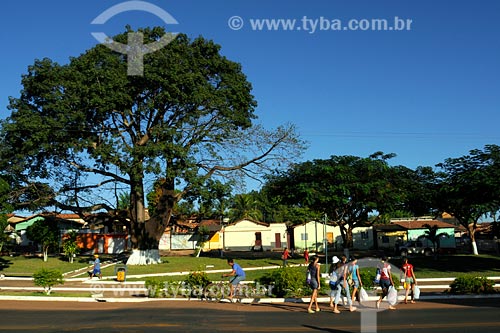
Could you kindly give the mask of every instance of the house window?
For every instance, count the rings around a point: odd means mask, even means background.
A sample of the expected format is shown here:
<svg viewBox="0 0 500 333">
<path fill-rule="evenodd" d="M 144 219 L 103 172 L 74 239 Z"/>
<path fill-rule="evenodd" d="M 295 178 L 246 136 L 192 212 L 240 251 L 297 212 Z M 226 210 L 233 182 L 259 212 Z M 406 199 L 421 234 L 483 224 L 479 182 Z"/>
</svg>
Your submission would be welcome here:
<svg viewBox="0 0 500 333">
<path fill-rule="evenodd" d="M 308 240 L 308 234 L 306 233 L 302 233 L 301 236 L 301 240 L 306 241 L 304 240 Z"/>
<path fill-rule="evenodd" d="M 382 243 L 389 243 L 389 237 L 387 236 L 382 236 Z"/>
<path fill-rule="evenodd" d="M 369 239 L 368 234 L 368 232 L 364 231 L 362 232 L 361 233 L 361 239 L 366 240 L 368 240 Z"/>
</svg>

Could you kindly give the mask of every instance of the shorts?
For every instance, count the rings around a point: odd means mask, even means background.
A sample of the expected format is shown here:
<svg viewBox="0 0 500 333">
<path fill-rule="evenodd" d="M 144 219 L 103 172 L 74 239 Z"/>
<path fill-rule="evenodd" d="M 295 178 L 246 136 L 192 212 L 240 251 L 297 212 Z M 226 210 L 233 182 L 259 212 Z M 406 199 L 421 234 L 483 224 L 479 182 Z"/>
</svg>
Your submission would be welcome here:
<svg viewBox="0 0 500 333">
<path fill-rule="evenodd" d="M 236 276 L 230 280 L 230 283 L 234 286 L 238 285 L 245 277 L 246 276 Z"/>
<path fill-rule="evenodd" d="M 405 283 L 408 284 L 414 284 L 414 279 L 411 277 L 406 277 L 405 279 Z"/>
<path fill-rule="evenodd" d="M 353 288 L 359 288 L 360 282 L 359 284 L 359 280 L 355 279 L 352 280 L 353 284 L 350 286 Z"/>
<path fill-rule="evenodd" d="M 311 289 L 315 290 L 313 289 L 318 289 L 319 286 L 318 281 L 317 281 L 314 279 L 312 279 L 309 284 L 309 285 L 311 288 Z"/>
<path fill-rule="evenodd" d="M 97 274 L 101 274 L 101 270 L 99 269 L 94 269 L 92 273 L 95 275 Z"/>
<path fill-rule="evenodd" d="M 391 285 L 391 281 L 388 279 L 381 279 L 380 282 L 380 287 L 383 289 L 388 289 Z"/>
</svg>

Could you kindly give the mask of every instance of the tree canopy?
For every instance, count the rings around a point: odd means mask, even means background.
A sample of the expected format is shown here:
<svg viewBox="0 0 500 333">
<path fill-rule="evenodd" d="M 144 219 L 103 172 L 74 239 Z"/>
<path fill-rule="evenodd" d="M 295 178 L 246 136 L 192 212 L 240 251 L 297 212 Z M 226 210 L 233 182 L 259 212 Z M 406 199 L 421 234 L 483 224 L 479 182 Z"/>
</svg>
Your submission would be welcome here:
<svg viewBox="0 0 500 333">
<path fill-rule="evenodd" d="M 301 207 L 308 208 L 317 214 L 325 212 L 332 223 L 339 226 L 344 243 L 344 248 L 352 247 L 352 229 L 358 226 L 368 225 L 369 215 L 376 212 L 383 213 L 394 210 L 395 205 L 401 201 L 401 190 L 394 182 L 393 172 L 386 161 L 395 155 L 391 154 L 376 153 L 369 157 L 363 158 L 352 156 L 334 156 L 326 160 L 314 160 L 298 164 L 288 171 L 269 176 L 269 180 L 265 187 L 267 191 L 279 196 L 283 202 Z"/>
<path fill-rule="evenodd" d="M 170 221 L 175 204 L 213 178 L 219 179 L 248 175 L 256 178 L 263 169 L 276 167 L 300 156 L 304 143 L 298 138 L 293 125 L 285 125 L 269 131 L 255 122 L 256 101 L 251 92 L 252 86 L 242 71 L 241 65 L 228 59 L 220 54 L 220 46 L 201 37 L 191 40 L 186 35 L 180 34 L 161 50 L 144 55 L 144 74 L 140 76 L 127 76 L 127 58 L 101 44 L 70 60 L 68 64 L 61 65 L 49 59 L 36 60 L 22 79 L 23 88 L 19 97 L 10 99 L 11 115 L 1 123 L 1 142 L 0 155 L 3 170 L 15 176 L 16 190 L 15 201 L 23 208 L 52 206 L 84 215 L 99 210 L 116 211 L 117 203 L 109 199 L 111 193 L 118 202 L 118 194 L 126 191 L 130 198 L 127 219 L 130 223 L 133 247 L 142 250 L 156 249 L 161 235 Z M 145 224 L 145 193 L 161 177 L 155 213 Z M 140 29 L 144 36 L 145 44 L 160 39 L 166 32 L 161 28 Z M 129 30 L 114 37 L 117 42 L 126 43 Z"/>
<path fill-rule="evenodd" d="M 436 204 L 440 211 L 450 213 L 467 229 L 472 241 L 473 249 L 474 254 L 478 254 L 475 238 L 475 231 L 480 218 L 492 212 L 498 212 L 500 205 L 500 147 L 495 145 L 486 145 L 483 150 L 477 149 L 471 150 L 469 154 L 458 158 L 449 158 L 437 165 L 441 169 L 439 182 L 440 186 L 437 192 Z"/>
</svg>

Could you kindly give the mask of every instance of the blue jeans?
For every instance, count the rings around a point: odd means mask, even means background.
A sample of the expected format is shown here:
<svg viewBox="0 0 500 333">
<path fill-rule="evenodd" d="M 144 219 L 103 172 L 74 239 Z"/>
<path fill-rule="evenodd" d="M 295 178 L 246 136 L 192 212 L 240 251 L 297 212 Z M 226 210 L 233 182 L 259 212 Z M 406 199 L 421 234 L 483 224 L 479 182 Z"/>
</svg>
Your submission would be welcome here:
<svg viewBox="0 0 500 333">
<path fill-rule="evenodd" d="M 348 283 L 346 281 L 346 287 L 342 286 L 344 285 L 344 281 L 342 281 L 338 284 L 336 292 L 332 291 L 331 296 L 335 295 L 334 303 L 339 305 L 342 289 L 343 288 L 346 294 L 347 302 L 350 308 L 352 306 L 352 302 L 350 292 Z"/>
</svg>

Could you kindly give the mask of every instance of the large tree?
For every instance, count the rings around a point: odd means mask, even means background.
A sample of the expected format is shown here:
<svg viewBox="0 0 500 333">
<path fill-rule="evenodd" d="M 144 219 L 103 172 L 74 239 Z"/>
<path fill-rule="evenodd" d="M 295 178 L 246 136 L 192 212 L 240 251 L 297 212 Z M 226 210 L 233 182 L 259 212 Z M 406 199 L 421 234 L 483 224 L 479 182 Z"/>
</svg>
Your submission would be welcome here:
<svg viewBox="0 0 500 333">
<path fill-rule="evenodd" d="M 438 195 L 436 199 L 436 206 L 443 212 L 451 213 L 467 231 L 471 239 L 473 254 L 477 255 L 478 251 L 475 239 L 475 232 L 477 228 L 477 224 L 480 219 L 493 211 L 498 210 L 500 197 L 500 147 L 495 145 L 486 145 L 483 150 L 477 149 L 470 151 L 468 155 L 456 158 L 449 158 L 437 166 L 442 170 Z"/>
<path fill-rule="evenodd" d="M 270 176 L 266 186 L 266 191 L 277 194 L 286 203 L 308 208 L 317 213 L 326 213 L 332 223 L 339 226 L 345 249 L 352 247 L 352 229 L 374 223 L 377 219 L 369 219 L 369 214 L 384 213 L 394 210 L 395 205 L 401 201 L 401 192 L 394 182 L 393 171 L 386 161 L 395 155 L 389 154 L 376 153 L 369 157 L 365 158 L 353 156 L 334 156 L 326 160 L 314 160 L 295 165 L 292 169 Z"/>
<path fill-rule="evenodd" d="M 296 135 L 294 125 L 286 125 L 270 131 L 254 123 L 256 102 L 251 93 L 251 85 L 242 71 L 241 65 L 229 60 L 220 54 L 220 46 L 201 37 L 191 40 L 181 33 L 169 44 L 157 51 L 144 55 L 144 71 L 142 76 L 127 75 L 127 57 L 100 43 L 63 66 L 48 59 L 36 60 L 22 79 L 23 89 L 19 98 L 11 98 L 9 107 L 12 113 L 2 124 L 0 156 L 3 168 L 16 175 L 18 200 L 54 206 L 62 210 L 70 210 L 83 215 L 103 208 L 113 215 L 116 208 L 109 196 L 126 190 L 130 197 L 130 207 L 127 215 L 134 252 L 128 264 L 159 262 L 158 247 L 160 237 L 170 222 L 174 205 L 193 190 L 205 184 L 210 178 L 225 179 L 229 174 L 257 176 L 263 167 L 276 167 L 272 162 L 283 162 L 285 158 L 296 159 L 302 151 L 303 145 Z M 145 209 L 145 192 L 161 177 L 155 213 L 146 222 Z M 161 28 L 141 29 L 145 44 L 160 40 L 166 32 Z M 127 44 L 129 30 L 113 39 L 123 44 Z"/>
</svg>

